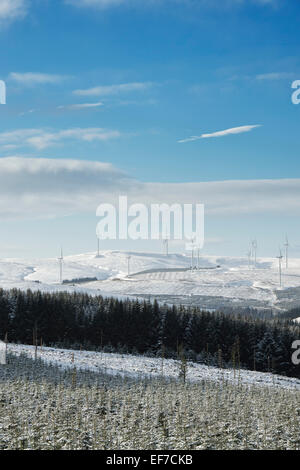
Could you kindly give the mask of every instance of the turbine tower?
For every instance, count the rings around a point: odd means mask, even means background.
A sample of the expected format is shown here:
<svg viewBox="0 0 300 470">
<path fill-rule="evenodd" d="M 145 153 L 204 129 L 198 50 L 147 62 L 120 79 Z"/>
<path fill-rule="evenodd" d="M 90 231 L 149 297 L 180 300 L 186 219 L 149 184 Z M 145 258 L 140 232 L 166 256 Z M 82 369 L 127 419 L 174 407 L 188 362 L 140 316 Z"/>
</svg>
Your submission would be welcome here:
<svg viewBox="0 0 300 470">
<path fill-rule="evenodd" d="M 165 251 L 166 256 L 168 256 L 169 244 L 168 246 L 169 241 L 168 239 L 164 239 L 163 242 L 163 244 Z"/>
<path fill-rule="evenodd" d="M 61 251 L 59 259 L 58 257 L 59 265 L 59 283 L 62 284 L 63 280 L 63 250 L 61 246 Z"/>
<path fill-rule="evenodd" d="M 161 235 L 163 246 L 163 254 L 164 252 L 167 257 L 168 255 L 169 246 L 170 234 L 170 228 L 167 223 L 163 220 L 162 223 L 162 230 Z"/>
<path fill-rule="evenodd" d="M 130 274 L 130 263 L 131 257 L 129 254 L 127 257 L 127 276 L 131 275 Z"/>
<path fill-rule="evenodd" d="M 285 247 L 285 257 L 286 269 L 288 269 L 288 254 L 289 244 L 287 234 L 286 236 L 286 240 L 284 245 Z"/>
<path fill-rule="evenodd" d="M 256 239 L 252 241 L 252 250 L 253 256 L 254 268 L 256 267 L 257 255 L 257 241 Z"/>
<path fill-rule="evenodd" d="M 279 279 L 280 287 L 282 287 L 282 257 L 283 259 L 282 253 L 280 248 L 279 252 L 279 256 L 277 256 L 277 258 L 279 262 Z"/>
<path fill-rule="evenodd" d="M 96 257 L 99 258 L 100 256 L 100 239 L 98 235 L 97 236 L 97 253 Z"/>
<path fill-rule="evenodd" d="M 251 247 L 250 247 L 247 253 L 248 261 L 248 267 L 250 271 L 251 265 L 251 260 L 252 252 Z"/>
<path fill-rule="evenodd" d="M 191 245 L 191 271 L 193 271 L 194 267 L 194 246 L 195 240 L 196 239 L 192 238 Z"/>
</svg>

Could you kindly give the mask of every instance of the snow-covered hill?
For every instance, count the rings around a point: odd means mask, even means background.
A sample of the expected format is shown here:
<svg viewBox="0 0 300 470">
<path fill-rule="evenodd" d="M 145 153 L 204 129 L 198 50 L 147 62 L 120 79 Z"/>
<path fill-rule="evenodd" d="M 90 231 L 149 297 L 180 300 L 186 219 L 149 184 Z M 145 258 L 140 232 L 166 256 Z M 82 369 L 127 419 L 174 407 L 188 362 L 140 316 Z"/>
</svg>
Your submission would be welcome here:
<svg viewBox="0 0 300 470">
<path fill-rule="evenodd" d="M 163 301 L 196 304 L 206 308 L 218 308 L 230 305 L 263 308 L 290 308 L 300 304 L 300 259 L 290 259 L 288 270 L 283 265 L 283 286 L 279 287 L 278 260 L 269 258 L 258 259 L 256 268 L 249 267 L 247 258 L 200 256 L 200 270 L 190 271 L 190 258 L 183 254 L 171 254 L 167 256 L 161 254 L 112 251 L 104 251 L 98 257 L 93 253 L 82 254 L 65 257 L 63 265 L 63 279 L 70 282 L 62 286 L 59 285 L 59 267 L 57 259 L 0 259 L 0 287 L 11 288 L 51 290 L 71 290 L 78 289 L 97 294 L 123 296 L 156 297 Z M 95 279 L 88 282 L 71 282 L 75 279 L 85 279 L 83 278 Z M 130 276 L 128 277 L 128 256 L 130 256 Z"/>
<path fill-rule="evenodd" d="M 104 372 L 110 375 L 120 375 L 140 379 L 144 377 L 153 377 L 178 378 L 179 374 L 179 362 L 172 359 L 151 358 L 142 356 L 122 354 L 87 351 L 77 351 L 42 347 L 44 348 L 38 348 L 37 357 L 48 363 L 54 364 L 64 368 L 69 368 L 76 367 L 76 369 L 88 370 L 96 372 Z M 203 380 L 207 380 L 222 383 L 244 384 L 277 387 L 300 390 L 300 380 L 266 373 L 244 370 L 223 369 L 190 362 L 187 367 L 187 380 L 193 382 L 198 382 Z M 35 350 L 34 346 L 8 344 L 8 352 L 17 355 L 24 354 L 29 357 L 35 358 Z"/>
</svg>

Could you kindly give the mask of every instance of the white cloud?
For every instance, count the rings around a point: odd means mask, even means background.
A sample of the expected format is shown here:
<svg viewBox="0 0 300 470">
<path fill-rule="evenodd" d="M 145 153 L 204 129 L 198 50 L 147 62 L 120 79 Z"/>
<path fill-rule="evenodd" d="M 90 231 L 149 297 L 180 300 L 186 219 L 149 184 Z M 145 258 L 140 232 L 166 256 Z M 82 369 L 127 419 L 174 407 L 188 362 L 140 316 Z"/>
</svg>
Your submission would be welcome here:
<svg viewBox="0 0 300 470">
<path fill-rule="evenodd" d="M 31 114 L 37 111 L 36 109 L 29 109 L 29 110 L 21 112 L 20 114 L 19 112 L 19 116 L 23 116 L 27 114 Z"/>
<path fill-rule="evenodd" d="M 143 91 L 152 87 L 154 83 L 150 82 L 132 82 L 134 83 L 129 83 L 113 85 L 99 86 L 87 89 L 77 90 L 73 91 L 74 95 L 85 96 L 102 96 L 117 95 L 123 93 L 138 91 Z"/>
<path fill-rule="evenodd" d="M 60 75 L 31 72 L 21 73 L 13 72 L 9 74 L 9 79 L 14 81 L 25 86 L 32 86 L 42 84 L 58 84 L 71 77 Z"/>
<path fill-rule="evenodd" d="M 194 141 L 201 139 L 220 137 L 248 132 L 255 128 L 261 127 L 261 125 L 246 125 L 248 126 L 243 126 L 227 129 L 222 131 L 212 132 L 214 133 L 203 134 L 199 136 L 192 136 L 188 138 L 177 141 L 180 143 L 184 143 Z"/>
<path fill-rule="evenodd" d="M 49 131 L 42 129 L 20 129 L 12 131 L 0 133 L 0 147 L 3 149 L 8 146 L 14 146 L 14 148 L 21 148 L 25 146 L 33 147 L 38 150 L 42 150 L 50 146 L 64 142 L 66 140 L 78 140 L 87 142 L 100 141 L 105 141 L 120 137 L 121 135 L 120 131 L 100 128 L 74 128 L 58 131 Z"/>
<path fill-rule="evenodd" d="M 239 214 L 271 214 L 269 213 L 297 215 L 300 214 L 300 179 L 281 179 L 277 180 L 235 180 L 206 182 L 184 183 L 149 183 L 144 185 L 144 189 L 141 193 L 144 199 L 153 200 L 158 200 L 162 202 L 197 203 L 204 203 L 206 214 L 225 216 Z"/>
<path fill-rule="evenodd" d="M 0 218 L 28 218 L 51 217 L 83 212 L 92 212 L 96 209 L 96 205 L 113 193 L 127 190 L 131 183 L 130 178 L 108 163 L 94 162 L 88 162 L 76 160 L 48 159 L 11 157 L 6 158 L 0 158 Z"/>
<path fill-rule="evenodd" d="M 65 4 L 71 5 L 75 7 L 82 8 L 107 9 L 112 7 L 125 6 L 152 6 L 176 4 L 190 5 L 194 7 L 200 6 L 220 8 L 220 0 L 64 0 Z M 31 2 L 30 0 L 0 0 L 0 25 L 8 25 L 13 21 L 25 17 Z M 265 5 L 277 5 L 280 0 L 222 0 L 222 4 L 231 6 L 244 4 L 248 3 L 252 3 L 264 6 Z"/>
<path fill-rule="evenodd" d="M 128 4 L 128 0 L 65 0 L 65 3 L 68 4 L 78 7 L 85 7 L 100 8 L 104 8 L 121 5 L 122 4 Z"/>
<path fill-rule="evenodd" d="M 157 6 L 175 4 L 190 6 L 194 8 L 198 7 L 217 8 L 223 7 L 224 8 L 236 6 L 242 6 L 246 4 L 256 4 L 262 6 L 269 6 L 277 5 L 280 0 L 221 0 L 198 0 L 65 0 L 65 3 L 80 8 L 107 9 L 112 7 L 125 6 L 138 6 L 142 7 L 147 6 Z"/>
<path fill-rule="evenodd" d="M 107 163 L 73 160 L 10 157 L 0 159 L 0 218 L 45 217 L 84 213 L 94 213 L 99 203 L 106 202 L 117 204 L 119 195 L 128 195 L 129 203 L 138 202 L 147 204 L 152 202 L 179 203 L 204 203 L 206 215 L 219 216 L 250 214 L 276 214 L 300 216 L 300 179 L 260 180 L 244 180 L 185 183 L 144 183 L 133 179 L 120 170 Z"/>
<path fill-rule="evenodd" d="M 27 0 L 1 0 L 0 3 L 0 24 L 4 24 L 5 25 L 14 20 L 25 16 L 27 12 Z"/>
<path fill-rule="evenodd" d="M 76 104 L 61 106 L 58 107 L 58 109 L 70 109 L 79 110 L 83 109 L 99 107 L 103 106 L 103 103 L 101 102 L 97 102 L 95 103 L 88 103 Z"/>
<path fill-rule="evenodd" d="M 269 73 L 256 75 L 256 79 L 259 80 L 276 80 L 287 79 L 291 79 L 296 74 L 285 72 L 272 72 L 274 73 Z"/>
<path fill-rule="evenodd" d="M 258 4 L 265 5 L 276 5 L 278 4 L 278 0 L 253 0 L 253 2 Z"/>
</svg>

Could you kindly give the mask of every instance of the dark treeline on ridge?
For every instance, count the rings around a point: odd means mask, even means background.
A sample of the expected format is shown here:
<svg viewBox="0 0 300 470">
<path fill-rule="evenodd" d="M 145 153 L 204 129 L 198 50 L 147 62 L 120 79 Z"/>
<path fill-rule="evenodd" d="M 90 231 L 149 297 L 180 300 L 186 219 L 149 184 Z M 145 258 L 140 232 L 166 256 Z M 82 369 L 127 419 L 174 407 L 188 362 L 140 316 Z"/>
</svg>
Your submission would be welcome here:
<svg viewBox="0 0 300 470">
<path fill-rule="evenodd" d="M 243 367 L 251 370 L 268 371 L 300 378 L 300 367 L 292 364 L 292 342 L 300 338 L 300 327 L 289 320 L 281 320 L 276 317 L 272 320 L 218 313 L 210 313 L 194 307 L 161 306 L 156 302 L 107 298 L 79 293 L 47 293 L 13 290 L 7 291 L 0 289 L 0 340 L 8 334 L 8 341 L 27 344 L 42 343 L 47 346 L 54 345 L 67 348 L 78 348 L 135 353 L 177 358 L 179 349 L 188 359 L 195 360 L 209 365 Z"/>
</svg>

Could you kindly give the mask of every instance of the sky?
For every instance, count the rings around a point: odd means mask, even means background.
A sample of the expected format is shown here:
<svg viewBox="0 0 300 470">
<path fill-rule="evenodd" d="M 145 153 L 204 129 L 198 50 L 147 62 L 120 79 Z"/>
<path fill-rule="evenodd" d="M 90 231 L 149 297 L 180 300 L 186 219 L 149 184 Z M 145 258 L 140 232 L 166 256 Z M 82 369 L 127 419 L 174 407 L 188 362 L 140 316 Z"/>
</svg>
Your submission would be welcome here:
<svg viewBox="0 0 300 470">
<path fill-rule="evenodd" d="M 276 256 L 288 233 L 291 255 L 300 258 L 300 170 L 299 149 L 300 105 L 292 103 L 292 95 L 300 98 L 300 55 L 300 0 L 54 0 L 0 0 L 0 78 L 6 85 L 6 104 L 0 104 L 0 257 L 56 257 L 62 244 L 66 254 L 96 250 L 96 208 L 101 202 L 116 203 L 119 195 L 128 195 L 132 202 L 205 203 L 205 238 L 204 253 L 245 257 L 251 240 L 258 239 L 258 256 Z M 101 248 L 160 251 L 161 242 L 102 240 Z M 170 243 L 170 251 L 181 251 L 185 245 Z"/>
</svg>

